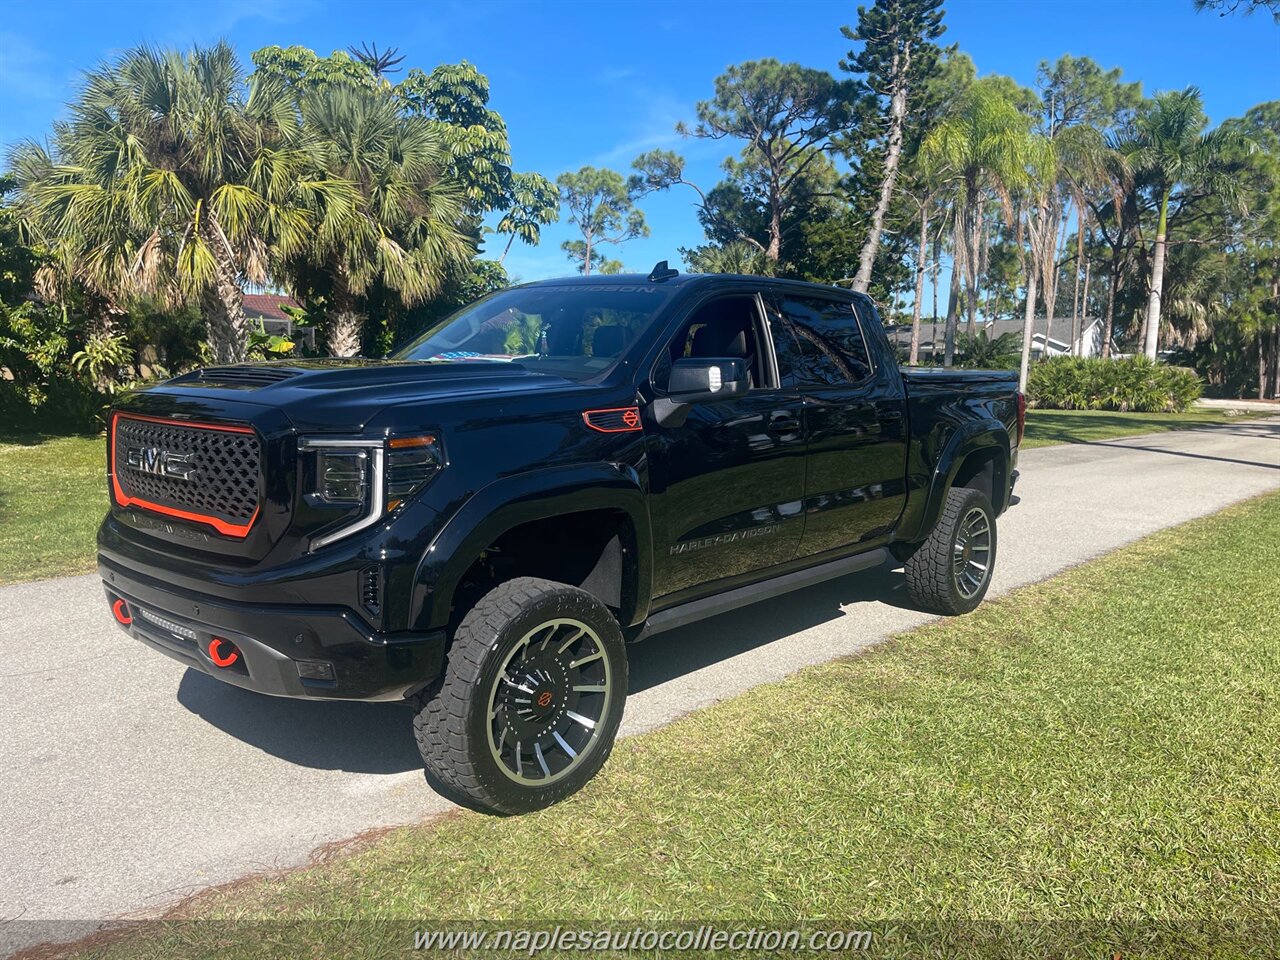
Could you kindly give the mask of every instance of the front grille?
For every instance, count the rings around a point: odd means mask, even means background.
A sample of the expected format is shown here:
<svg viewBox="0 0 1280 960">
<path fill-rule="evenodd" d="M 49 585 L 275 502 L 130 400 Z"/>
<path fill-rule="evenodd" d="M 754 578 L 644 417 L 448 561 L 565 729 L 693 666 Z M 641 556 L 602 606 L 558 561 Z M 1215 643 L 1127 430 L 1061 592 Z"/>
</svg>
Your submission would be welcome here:
<svg viewBox="0 0 1280 960">
<path fill-rule="evenodd" d="M 251 430 L 120 416 L 114 420 L 113 461 L 118 492 L 124 496 L 123 507 L 135 503 L 159 512 L 197 520 L 207 519 L 218 531 L 235 536 L 245 535 L 258 510 L 260 481 L 260 450 L 258 438 Z"/>
<path fill-rule="evenodd" d="M 200 369 L 194 378 L 200 382 L 217 383 L 238 386 L 265 386 L 295 377 L 300 371 L 284 367 L 243 366 L 209 367 Z"/>
</svg>

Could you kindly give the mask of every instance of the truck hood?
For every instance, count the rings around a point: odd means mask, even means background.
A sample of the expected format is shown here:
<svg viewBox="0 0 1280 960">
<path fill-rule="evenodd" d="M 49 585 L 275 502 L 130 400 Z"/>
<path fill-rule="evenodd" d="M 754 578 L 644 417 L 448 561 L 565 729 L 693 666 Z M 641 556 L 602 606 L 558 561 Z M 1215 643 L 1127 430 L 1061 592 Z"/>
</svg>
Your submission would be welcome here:
<svg viewBox="0 0 1280 960">
<path fill-rule="evenodd" d="M 576 392 L 584 388 L 580 383 L 561 377 L 531 371 L 517 363 L 453 361 L 384 361 L 327 358 L 203 368 L 146 391 L 149 395 L 168 394 L 178 398 L 241 403 L 280 409 L 300 432 L 358 433 L 384 409 L 400 403 L 445 401 L 469 396 L 516 396 L 533 392 L 565 391 Z"/>
</svg>

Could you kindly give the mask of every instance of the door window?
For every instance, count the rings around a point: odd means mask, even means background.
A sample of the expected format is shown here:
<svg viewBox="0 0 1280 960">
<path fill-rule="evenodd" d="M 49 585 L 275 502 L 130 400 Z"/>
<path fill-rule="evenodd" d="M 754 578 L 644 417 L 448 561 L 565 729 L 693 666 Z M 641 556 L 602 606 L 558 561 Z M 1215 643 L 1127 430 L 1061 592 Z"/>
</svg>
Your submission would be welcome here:
<svg viewBox="0 0 1280 960">
<path fill-rule="evenodd" d="M 718 298 L 698 308 L 683 325 L 656 362 L 652 377 L 655 388 L 665 391 L 668 387 L 672 363 L 681 358 L 739 358 L 745 360 L 752 390 L 773 386 L 768 354 L 760 334 L 759 315 L 756 298 L 750 294 Z"/>
<path fill-rule="evenodd" d="M 856 384 L 868 378 L 873 371 L 866 343 L 851 303 L 817 298 L 782 296 L 779 301 L 780 308 L 799 341 L 799 349 L 792 363 L 797 384 L 801 386 L 820 386 Z"/>
</svg>

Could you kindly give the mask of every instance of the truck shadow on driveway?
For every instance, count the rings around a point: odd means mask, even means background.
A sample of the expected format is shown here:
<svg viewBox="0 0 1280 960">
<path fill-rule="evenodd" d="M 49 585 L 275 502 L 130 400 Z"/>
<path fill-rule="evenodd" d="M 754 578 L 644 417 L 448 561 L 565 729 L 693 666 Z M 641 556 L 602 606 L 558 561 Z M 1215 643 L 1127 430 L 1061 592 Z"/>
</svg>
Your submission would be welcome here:
<svg viewBox="0 0 1280 960">
<path fill-rule="evenodd" d="M 304 767 L 374 774 L 392 774 L 421 769 L 422 764 L 410 728 L 410 714 L 404 704 L 342 701 L 317 702 L 265 696 L 226 684 L 191 669 L 181 678 L 176 699 L 189 711 L 230 736 L 287 762 Z M 841 606 L 870 600 L 908 607 L 902 571 L 883 566 L 771 599 L 628 646 L 631 694 L 648 689 L 676 677 L 769 644 L 797 632 L 845 615 Z M 849 630 L 857 630 L 856 614 L 849 619 Z"/>
<path fill-rule="evenodd" d="M 845 615 L 841 606 L 874 601 L 914 610 L 906 595 L 905 578 L 900 568 L 884 565 L 743 607 L 726 614 L 663 633 L 629 647 L 629 691 L 634 694 L 678 677 Z M 849 617 L 849 630 L 858 630 L 856 615 Z"/>
<path fill-rule="evenodd" d="M 389 774 L 414 770 L 423 766 L 410 728 L 410 714 L 404 704 L 345 701 L 320 702 L 271 697 L 226 684 L 194 670 L 186 670 L 179 685 L 176 699 L 188 710 L 229 735 L 285 761 L 305 767 L 362 773 Z"/>
</svg>

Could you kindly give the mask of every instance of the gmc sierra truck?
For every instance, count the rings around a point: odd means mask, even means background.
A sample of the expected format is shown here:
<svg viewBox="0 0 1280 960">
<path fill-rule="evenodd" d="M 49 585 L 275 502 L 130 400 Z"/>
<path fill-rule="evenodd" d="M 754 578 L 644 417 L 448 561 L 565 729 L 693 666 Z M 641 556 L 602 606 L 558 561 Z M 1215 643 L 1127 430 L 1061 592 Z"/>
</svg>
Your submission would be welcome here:
<svg viewBox="0 0 1280 960">
<path fill-rule="evenodd" d="M 245 689 L 287 697 L 408 701 L 428 778 L 442 792 L 478 809 L 510 814 L 547 806 L 579 789 L 602 767 L 612 747 L 627 694 L 627 642 L 854 571 L 896 561 L 916 604 L 942 614 L 964 614 L 984 599 L 997 555 L 997 518 L 1010 504 L 1025 408 L 1013 373 L 899 369 L 871 299 L 842 289 L 760 277 L 681 275 L 661 264 L 649 276 L 591 276 L 522 285 L 489 295 L 442 322 L 387 360 L 321 359 L 206 367 L 121 398 L 108 417 L 109 511 L 98 533 L 99 566 L 111 612 L 132 636 L 189 667 Z"/>
</svg>

